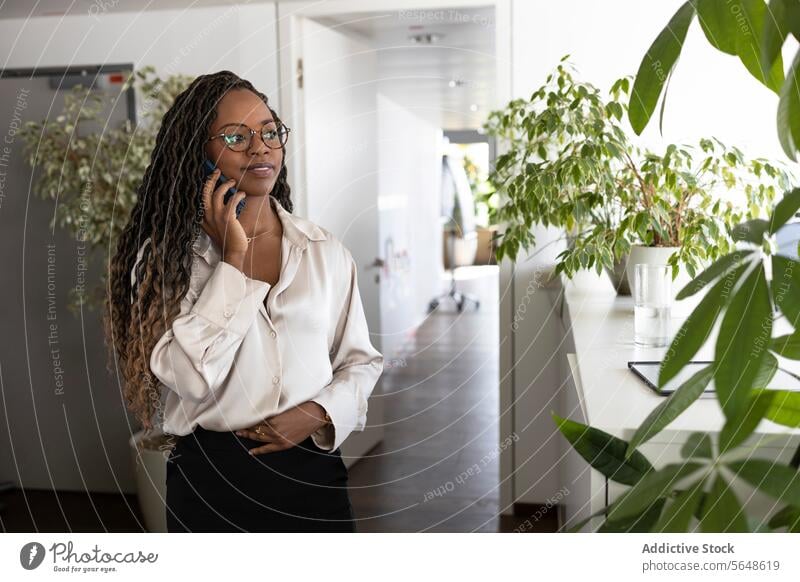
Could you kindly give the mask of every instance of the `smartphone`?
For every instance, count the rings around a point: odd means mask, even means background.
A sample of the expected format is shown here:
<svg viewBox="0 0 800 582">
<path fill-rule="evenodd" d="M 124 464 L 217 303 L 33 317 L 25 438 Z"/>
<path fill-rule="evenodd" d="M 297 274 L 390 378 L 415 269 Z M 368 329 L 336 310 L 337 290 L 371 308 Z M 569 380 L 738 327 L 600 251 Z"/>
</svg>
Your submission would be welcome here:
<svg viewBox="0 0 800 582">
<path fill-rule="evenodd" d="M 205 159 L 203 165 L 204 171 L 204 175 L 203 179 L 204 181 L 216 170 L 216 166 L 209 159 Z M 224 203 L 227 204 L 230 199 L 237 191 L 235 187 L 231 187 L 224 195 Z M 237 206 L 236 211 L 237 218 L 239 216 L 245 205 L 245 199 L 242 199 Z M 220 173 L 217 184 L 216 184 L 215 188 L 226 182 L 229 179 Z"/>
</svg>

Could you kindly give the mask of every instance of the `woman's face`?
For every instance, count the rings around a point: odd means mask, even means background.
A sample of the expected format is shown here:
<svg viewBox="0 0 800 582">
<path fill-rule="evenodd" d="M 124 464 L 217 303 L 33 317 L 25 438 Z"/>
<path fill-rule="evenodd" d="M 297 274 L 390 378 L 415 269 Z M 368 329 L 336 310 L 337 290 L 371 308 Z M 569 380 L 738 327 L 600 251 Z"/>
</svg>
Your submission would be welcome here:
<svg viewBox="0 0 800 582">
<path fill-rule="evenodd" d="M 271 193 L 275 184 L 282 165 L 283 148 L 270 149 L 264 142 L 260 135 L 262 127 L 275 128 L 275 121 L 267 105 L 256 95 L 248 90 L 238 89 L 227 92 L 217 105 L 217 115 L 212 125 L 208 137 L 233 130 L 242 124 L 246 135 L 246 126 L 258 132 L 252 136 L 248 149 L 240 152 L 232 150 L 225 146 L 223 138 L 215 138 L 205 144 L 206 156 L 218 166 L 225 178 L 237 180 L 236 187 L 252 196 L 261 196 Z M 272 171 L 258 172 L 247 168 L 260 163 L 272 164 Z"/>
</svg>

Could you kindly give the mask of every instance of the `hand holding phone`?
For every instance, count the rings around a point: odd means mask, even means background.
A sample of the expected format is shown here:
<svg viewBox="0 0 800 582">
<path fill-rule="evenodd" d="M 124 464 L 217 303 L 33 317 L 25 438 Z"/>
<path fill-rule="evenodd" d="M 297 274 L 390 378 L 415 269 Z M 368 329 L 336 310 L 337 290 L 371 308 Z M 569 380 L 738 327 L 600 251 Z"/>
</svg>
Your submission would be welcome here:
<svg viewBox="0 0 800 582">
<path fill-rule="evenodd" d="M 241 270 L 245 254 L 250 246 L 243 227 L 239 221 L 237 212 L 244 200 L 246 193 L 235 189 L 235 179 L 220 180 L 221 172 L 216 168 L 209 172 L 201 191 L 202 203 L 204 210 L 202 227 L 221 250 L 224 260 Z M 233 204 L 227 203 L 233 200 Z"/>
<path fill-rule="evenodd" d="M 203 164 L 204 172 L 204 180 L 208 178 L 217 168 L 209 159 L 205 159 Z M 226 205 L 231 198 L 236 192 L 236 188 L 231 186 L 225 194 L 223 201 Z M 246 203 L 246 202 L 243 198 L 238 204 L 236 208 L 236 215 L 238 218 Z M 229 180 L 220 172 L 216 187 L 222 186 L 222 185 Z"/>
</svg>

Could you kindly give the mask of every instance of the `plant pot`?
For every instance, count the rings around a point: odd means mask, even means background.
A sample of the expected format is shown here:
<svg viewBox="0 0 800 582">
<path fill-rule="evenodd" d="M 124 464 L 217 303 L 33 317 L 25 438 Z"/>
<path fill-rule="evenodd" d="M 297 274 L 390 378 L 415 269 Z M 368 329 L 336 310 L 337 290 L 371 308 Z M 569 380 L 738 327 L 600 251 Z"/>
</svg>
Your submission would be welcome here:
<svg viewBox="0 0 800 582">
<path fill-rule="evenodd" d="M 624 255 L 619 261 L 615 261 L 613 270 L 606 268 L 606 272 L 610 278 L 612 285 L 619 296 L 628 296 L 632 294 L 627 275 L 627 264 L 629 259 L 629 255 Z"/>
<path fill-rule="evenodd" d="M 129 442 L 131 449 L 134 468 L 139 506 L 144 519 L 145 525 L 149 532 L 166 533 L 166 462 L 171 448 L 170 443 L 176 437 L 159 433 L 151 434 L 145 437 L 144 431 L 139 431 L 132 436 Z"/>
<path fill-rule="evenodd" d="M 635 278 L 635 264 L 666 264 L 669 257 L 680 247 L 649 247 L 638 245 L 632 245 L 626 272 L 630 289 L 633 290 Z M 671 309 L 672 315 L 688 316 L 698 304 L 704 294 L 702 292 L 681 301 L 675 299 L 678 292 L 692 280 L 685 268 L 681 265 L 678 275 L 672 282 L 672 304 Z"/>
<path fill-rule="evenodd" d="M 460 236 L 452 231 L 443 231 L 444 259 L 444 269 L 451 269 L 454 267 L 466 266 L 474 264 L 478 246 L 478 237 L 477 232 L 473 231 Z"/>
</svg>

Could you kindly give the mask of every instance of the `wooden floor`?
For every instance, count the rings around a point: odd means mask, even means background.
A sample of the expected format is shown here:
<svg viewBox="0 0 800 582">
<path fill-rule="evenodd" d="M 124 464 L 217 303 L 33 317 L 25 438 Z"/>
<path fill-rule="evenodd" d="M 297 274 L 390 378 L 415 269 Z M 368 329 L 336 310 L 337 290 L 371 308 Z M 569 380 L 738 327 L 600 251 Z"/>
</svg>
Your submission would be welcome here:
<svg viewBox="0 0 800 582">
<path fill-rule="evenodd" d="M 512 531 L 523 519 L 499 518 L 499 505 L 498 272 L 495 266 L 459 268 L 458 289 L 472 293 L 480 299 L 480 309 L 469 308 L 458 314 L 451 301 L 446 301 L 427 319 L 384 375 L 381 390 L 385 400 L 385 440 L 350 469 L 350 493 L 357 520 L 357 530 L 363 532 L 485 532 Z M 540 521 L 534 531 L 555 531 L 556 522 Z"/>
<path fill-rule="evenodd" d="M 459 268 L 459 289 L 475 294 L 480 300 L 480 308 L 457 313 L 452 303 L 445 300 L 437 311 L 429 316 L 406 346 L 399 360 L 393 361 L 382 382 L 386 413 L 385 440 L 350 469 L 350 491 L 359 532 L 485 532 L 512 531 L 520 525 L 524 531 L 556 531 L 556 514 L 535 521 L 535 527 L 525 527 L 524 518 L 499 516 L 498 339 L 498 287 L 496 266 Z M 0 495 L 0 530 L 7 532 L 132 532 L 144 530 L 135 496 L 96 494 L 13 490 Z"/>
</svg>

